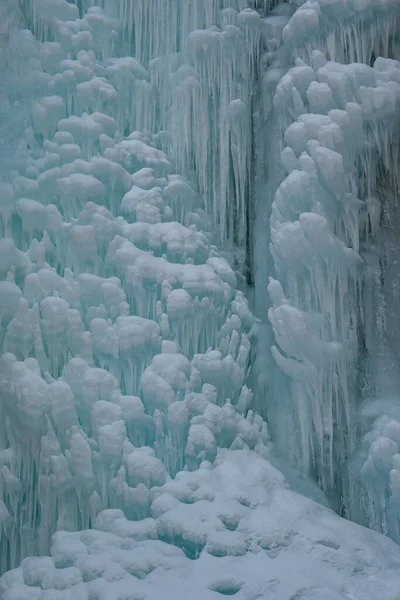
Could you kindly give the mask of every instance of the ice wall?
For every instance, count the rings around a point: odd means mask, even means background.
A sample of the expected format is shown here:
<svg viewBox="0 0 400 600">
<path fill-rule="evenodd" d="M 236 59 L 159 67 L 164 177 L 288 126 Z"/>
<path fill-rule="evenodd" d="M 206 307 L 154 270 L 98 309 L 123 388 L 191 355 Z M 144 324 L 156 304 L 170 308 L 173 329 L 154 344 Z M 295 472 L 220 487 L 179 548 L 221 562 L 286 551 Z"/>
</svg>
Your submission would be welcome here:
<svg viewBox="0 0 400 600">
<path fill-rule="evenodd" d="M 385 471 L 383 476 L 368 471 L 371 455 L 359 478 L 360 462 L 353 457 L 359 452 L 360 430 L 370 427 L 360 410 L 361 402 L 371 395 L 371 380 L 375 394 L 382 399 L 397 389 L 396 356 L 392 349 L 394 336 L 385 333 L 388 310 L 384 303 L 389 299 L 394 320 L 393 292 L 387 290 L 396 282 L 396 270 L 391 268 L 388 278 L 379 266 L 379 260 L 393 261 L 397 247 L 394 241 L 397 217 L 399 127 L 397 118 L 400 98 L 399 62 L 375 56 L 396 56 L 398 3 L 363 3 L 346 8 L 339 2 L 302 5 L 283 29 L 279 52 L 264 76 L 264 115 L 279 126 L 282 151 L 279 157 L 273 156 L 266 168 L 272 169 L 279 162 L 283 171 L 272 203 L 270 247 L 276 272 L 268 287 L 272 305 L 268 314 L 277 340 L 272 350 L 276 361 L 288 378 L 275 389 L 269 411 L 270 425 L 279 447 L 316 477 L 334 501 L 337 508 L 352 518 L 362 521 L 365 508 L 362 487 L 367 486 L 373 526 L 398 538 L 398 524 L 387 526 L 389 504 L 396 513 L 396 460 L 391 457 L 398 452 L 392 433 L 380 446 L 387 459 L 379 458 L 379 440 L 371 451 L 376 456 L 374 469 Z M 289 53 L 296 64 L 279 80 L 273 99 L 270 92 L 275 70 L 280 69 Z"/>
<path fill-rule="evenodd" d="M 235 67 L 240 44 L 259 43 L 248 28 L 259 16 L 254 11 L 229 14 L 243 26 L 195 33 L 186 54 L 167 61 L 169 72 L 156 64 L 141 65 L 136 58 L 121 56 L 125 35 L 117 14 L 112 16 L 93 6 L 81 19 L 74 4 L 35 1 L 22 7 L 29 30 L 8 29 L 5 101 L 9 113 L 21 119 L 21 129 L 13 129 L 14 161 L 1 182 L 0 299 L 1 320 L 0 397 L 1 522 L 3 528 L 1 570 L 16 566 L 25 555 L 49 553 L 51 536 L 57 529 L 76 530 L 91 527 L 101 509 L 116 508 L 145 525 L 150 513 L 150 488 L 164 484 L 181 469 L 196 470 L 203 460 L 214 461 L 218 447 L 252 449 L 264 456 L 268 437 L 265 421 L 248 409 L 253 395 L 246 386 L 254 319 L 238 286 L 238 276 L 214 245 L 217 240 L 228 239 L 226 214 L 228 189 L 238 191 L 236 219 L 245 205 L 245 181 L 248 176 L 248 128 L 249 110 L 237 93 L 249 89 L 248 69 L 254 68 L 247 51 Z M 177 121 L 177 106 L 169 95 L 172 89 L 180 101 L 188 95 L 187 127 L 194 128 L 193 118 L 215 120 L 215 133 L 204 127 L 198 153 L 193 144 L 194 176 L 182 157 L 185 123 L 173 134 L 161 130 Z M 213 190 L 205 191 L 202 182 L 211 159 L 209 137 L 224 132 L 219 161 L 208 174 Z M 206 89 L 219 94 L 212 107 L 201 108 Z M 213 203 L 223 187 L 226 196 L 217 209 Z M 160 115 L 161 98 L 169 115 Z M 228 147 L 236 155 L 221 159 Z M 217 44 L 214 55 L 207 46 Z M 245 69 L 242 78 L 234 69 Z M 172 158 L 165 153 L 173 146 Z M 16 160 L 21 150 L 24 160 Z"/>
<path fill-rule="evenodd" d="M 117 107 L 123 132 L 129 133 L 136 127 L 159 134 L 159 142 L 179 172 L 194 180 L 204 198 L 206 209 L 217 225 L 216 230 L 220 247 L 235 255 L 236 267 L 249 278 L 251 262 L 250 228 L 253 220 L 252 208 L 253 178 L 251 172 L 254 156 L 251 142 L 258 59 L 263 46 L 265 27 L 260 15 L 270 6 L 268 1 L 225 0 L 221 2 L 198 0 L 189 4 L 183 2 L 151 0 L 112 2 L 79 2 L 75 5 L 61 0 L 50 9 L 46 0 L 26 0 L 24 8 L 27 25 L 39 39 L 62 41 L 67 51 L 93 48 L 101 58 L 134 56 L 145 69 L 135 72 L 136 102 L 132 104 L 128 82 L 119 82 Z M 100 17 L 99 6 L 103 6 L 107 19 Z M 87 36 L 92 30 L 96 32 L 90 42 Z M 199 128 L 198 121 L 208 125 Z M 82 18 L 76 21 L 79 11 Z"/>
<path fill-rule="evenodd" d="M 353 448 L 347 446 L 354 441 L 354 412 L 357 389 L 359 336 L 363 327 L 362 285 L 364 264 L 359 257 L 360 233 L 373 239 L 380 224 L 373 165 L 381 159 L 385 171 L 393 173 L 391 146 L 396 143 L 398 133 L 392 124 L 399 106 L 400 90 L 398 82 L 399 64 L 379 59 L 373 68 L 325 62 L 320 55 L 314 54 L 315 63 L 322 60 L 315 70 L 305 66 L 294 67 L 278 85 L 275 98 L 278 103 L 287 86 L 304 106 L 318 109 L 318 113 L 303 112 L 284 132 L 286 146 L 281 156 L 288 173 L 275 195 L 271 223 L 271 241 L 277 276 L 283 287 L 275 280 L 270 281 L 269 290 L 273 305 L 270 316 L 282 354 L 275 347 L 273 353 L 280 366 L 294 381 L 305 466 L 311 467 L 308 461 L 326 466 L 326 473 L 322 473 L 324 487 L 334 486 L 334 463 L 342 465 Z M 302 71 L 302 83 L 308 74 L 310 82 L 302 91 L 295 87 L 294 79 Z M 337 81 L 344 94 L 334 93 L 332 80 Z M 376 143 L 377 136 L 382 139 L 382 146 Z"/>
</svg>

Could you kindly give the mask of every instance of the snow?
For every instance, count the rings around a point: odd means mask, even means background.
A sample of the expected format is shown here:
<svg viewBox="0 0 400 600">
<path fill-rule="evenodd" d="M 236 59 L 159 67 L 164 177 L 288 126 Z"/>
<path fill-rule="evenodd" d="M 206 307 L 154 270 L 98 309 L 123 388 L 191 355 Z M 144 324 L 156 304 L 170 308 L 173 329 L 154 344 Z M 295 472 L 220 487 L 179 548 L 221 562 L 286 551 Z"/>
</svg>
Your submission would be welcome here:
<svg viewBox="0 0 400 600">
<path fill-rule="evenodd" d="M 246 599 L 268 596 L 272 599 L 292 598 L 300 592 L 302 598 L 327 600 L 363 597 L 393 598 L 398 589 L 400 552 L 397 547 L 377 534 L 338 518 L 333 512 L 290 490 L 281 474 L 264 460 L 250 451 L 219 451 L 214 469 L 209 462 L 203 462 L 196 472 L 181 472 L 173 481 L 161 482 L 151 491 L 151 516 L 140 521 L 128 521 L 121 510 L 106 510 L 99 514 L 91 531 L 70 532 L 60 531 L 53 536 L 51 556 L 24 559 L 19 568 L 4 575 L 0 580 L 0 589 L 4 600 L 19 598 L 67 598 L 72 593 L 75 598 L 118 599 L 135 597 L 147 599 L 158 598 L 166 589 L 173 598 L 217 598 L 224 594 Z M 142 457 L 152 458 L 142 449 Z"/>
</svg>

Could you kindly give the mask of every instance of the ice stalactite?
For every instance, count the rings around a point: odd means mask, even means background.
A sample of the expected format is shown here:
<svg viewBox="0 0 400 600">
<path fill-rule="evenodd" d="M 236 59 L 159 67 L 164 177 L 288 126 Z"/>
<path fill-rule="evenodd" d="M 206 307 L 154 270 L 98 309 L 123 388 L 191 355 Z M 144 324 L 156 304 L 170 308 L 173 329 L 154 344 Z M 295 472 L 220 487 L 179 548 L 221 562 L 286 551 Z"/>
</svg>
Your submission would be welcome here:
<svg viewBox="0 0 400 600">
<path fill-rule="evenodd" d="M 155 59 L 149 66 L 153 82 L 158 81 L 162 91 L 156 113 L 165 115 L 164 128 L 171 133 L 169 145 L 174 164 L 179 165 L 180 170 L 196 177 L 200 191 L 204 196 L 208 213 L 218 225 L 218 243 L 223 247 L 227 244 L 235 250 L 237 268 L 243 272 L 250 259 L 246 254 L 246 241 L 249 231 L 249 199 L 252 193 L 250 180 L 252 115 L 254 90 L 252 86 L 261 44 L 261 20 L 257 12 L 248 9 L 239 13 L 225 9 L 221 29 L 214 28 L 192 31 L 189 36 L 182 57 L 186 62 L 178 66 L 170 81 L 165 81 L 165 59 Z M 197 125 L 198 117 L 210 125 L 199 132 Z M 165 107 L 170 105 L 169 111 L 165 112 Z"/>
<path fill-rule="evenodd" d="M 76 59 L 64 61 L 62 67 L 66 80 L 64 86 L 79 84 L 78 104 L 70 110 L 80 115 L 82 110 L 111 111 L 123 131 L 127 134 L 136 129 L 158 133 L 157 144 L 168 153 L 175 169 L 195 182 L 205 201 L 207 210 L 217 225 L 217 243 L 235 254 L 235 268 L 244 273 L 249 273 L 251 259 L 248 241 L 252 219 L 251 209 L 253 190 L 251 179 L 252 146 L 250 142 L 257 82 L 258 62 L 265 36 L 262 15 L 270 7 L 268 2 L 198 0 L 194 3 L 126 0 L 119 3 L 82 3 L 72 4 L 62 0 L 48 12 L 46 0 L 26 0 L 24 7 L 28 25 L 39 39 L 54 40 L 76 55 Z M 103 83 L 104 70 L 89 82 L 85 78 L 78 54 L 82 49 L 96 52 L 97 58 L 111 60 L 105 66 L 108 80 L 117 92 Z M 198 129 L 198 121 L 210 124 Z M 131 85 L 135 86 L 135 96 L 129 93 Z M 127 54 L 135 57 L 128 60 Z"/>
</svg>

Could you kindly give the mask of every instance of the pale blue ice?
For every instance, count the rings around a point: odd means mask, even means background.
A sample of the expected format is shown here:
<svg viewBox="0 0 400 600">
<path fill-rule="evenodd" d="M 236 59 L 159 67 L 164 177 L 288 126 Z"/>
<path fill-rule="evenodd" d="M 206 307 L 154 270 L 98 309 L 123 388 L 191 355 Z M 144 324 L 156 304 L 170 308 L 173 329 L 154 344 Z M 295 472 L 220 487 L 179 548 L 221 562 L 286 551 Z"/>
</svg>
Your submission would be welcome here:
<svg viewBox="0 0 400 600">
<path fill-rule="evenodd" d="M 0 600 L 216 600 L 229 594 L 239 600 L 394 600 L 400 597 L 400 69 L 400 1 L 396 0 L 22 0 L 0 1 Z"/>
</svg>

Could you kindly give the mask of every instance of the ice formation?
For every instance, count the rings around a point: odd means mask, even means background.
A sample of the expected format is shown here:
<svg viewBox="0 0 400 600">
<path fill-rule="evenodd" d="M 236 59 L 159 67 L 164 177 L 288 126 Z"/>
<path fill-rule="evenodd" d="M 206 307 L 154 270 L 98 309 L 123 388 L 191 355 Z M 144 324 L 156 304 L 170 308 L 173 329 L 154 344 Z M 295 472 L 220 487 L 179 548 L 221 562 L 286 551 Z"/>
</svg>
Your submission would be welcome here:
<svg viewBox="0 0 400 600">
<path fill-rule="evenodd" d="M 334 464 L 346 465 L 346 457 L 352 453 L 357 367 L 359 352 L 361 322 L 371 324 L 372 314 L 368 314 L 371 291 L 363 289 L 369 274 L 360 256 L 379 236 L 381 206 L 377 196 L 377 164 L 383 177 L 396 173 L 397 153 L 390 150 L 395 146 L 398 132 L 392 124 L 400 105 L 400 63 L 378 59 L 373 68 L 358 64 L 343 65 L 324 61 L 322 55 L 313 53 L 315 70 L 305 66 L 293 67 L 277 86 L 275 101 L 297 116 L 284 133 L 285 148 L 282 153 L 282 163 L 288 174 L 276 191 L 271 218 L 271 243 L 278 281 L 274 279 L 268 284 L 272 303 L 270 317 L 281 352 L 273 347 L 273 353 L 279 365 L 294 381 L 304 465 L 307 470 L 311 461 L 325 467 L 319 469 L 325 490 L 336 486 Z M 364 342 L 370 352 L 372 340 L 366 338 Z M 282 96 L 289 93 L 291 98 L 282 103 Z M 295 99 L 301 105 L 296 112 Z M 300 82 L 299 89 L 295 85 L 297 76 Z M 283 119 L 291 118 L 285 113 Z"/>
<path fill-rule="evenodd" d="M 396 265 L 390 262 L 396 249 L 400 83 L 400 64 L 396 62 L 398 1 L 366 0 L 277 3 L 266 0 L 120 0 L 22 0 L 18 9 L 11 0 L 0 7 L 0 66 L 4 83 L 0 92 L 0 542 L 0 596 L 6 600 L 140 600 L 158 598 L 166 589 L 175 598 L 213 598 L 335 600 L 360 597 L 390 599 L 400 588 L 400 549 L 376 533 L 341 519 L 327 508 L 290 488 L 282 474 L 270 465 L 272 442 L 284 459 L 318 481 L 335 509 L 400 541 L 400 417 L 397 380 Z M 291 474 L 292 487 L 321 499 L 311 483 L 302 484 Z M 245 297 L 254 280 L 254 317 Z"/>
<path fill-rule="evenodd" d="M 282 149 L 279 160 L 283 171 L 272 203 L 270 245 L 275 271 L 268 286 L 272 304 L 268 314 L 277 342 L 271 349 L 278 364 L 289 380 L 285 411 L 293 420 L 281 429 L 278 422 L 283 400 L 276 395 L 269 420 L 277 441 L 282 449 L 287 435 L 298 440 L 285 450 L 302 468 L 318 479 L 338 509 L 355 520 L 369 524 L 399 540 L 397 437 L 398 346 L 395 304 L 397 275 L 396 266 L 398 213 L 398 162 L 399 130 L 397 119 L 400 103 L 400 64 L 395 60 L 398 4 L 388 2 L 380 6 L 375 21 L 361 12 L 346 16 L 340 3 L 334 5 L 339 28 L 332 29 L 325 43 L 310 42 L 312 30 L 320 37 L 323 8 L 301 6 L 283 30 L 282 37 L 293 53 L 295 64 L 278 82 L 270 108 L 276 121 Z M 301 42 L 303 25 L 307 30 L 307 44 Z M 374 412 L 378 420 L 370 433 L 371 417 Z M 360 431 L 366 434 L 360 453 Z"/>
<path fill-rule="evenodd" d="M 1 371 L 2 451 L 2 519 L 4 526 L 2 570 L 17 566 L 26 555 L 49 552 L 51 535 L 58 529 L 84 529 L 93 525 L 100 510 L 111 507 L 125 511 L 130 518 L 143 519 L 150 515 L 149 489 L 163 484 L 185 466 L 196 470 L 203 460 L 214 461 L 218 447 L 249 448 L 265 455 L 268 437 L 265 421 L 248 409 L 253 395 L 246 385 L 254 319 L 237 284 L 237 276 L 213 244 L 212 225 L 203 203 L 204 189 L 196 190 L 186 178 L 177 174 L 162 148 L 163 136 L 134 131 L 136 125 L 155 130 L 152 115 L 138 114 L 137 104 L 147 105 L 149 72 L 134 58 L 106 57 L 102 35 L 115 33 L 119 23 L 95 6 L 80 20 L 75 6 L 62 3 L 53 15 L 46 3 L 33 2 L 28 17 L 33 33 L 47 41 L 40 42 L 28 31 L 9 32 L 9 71 L 29 78 L 29 87 L 11 86 L 7 102 L 23 104 L 25 163 L 11 171 L 2 191 L 1 289 L 2 341 Z M 240 99 L 230 108 L 234 122 L 242 116 Z"/>
</svg>

